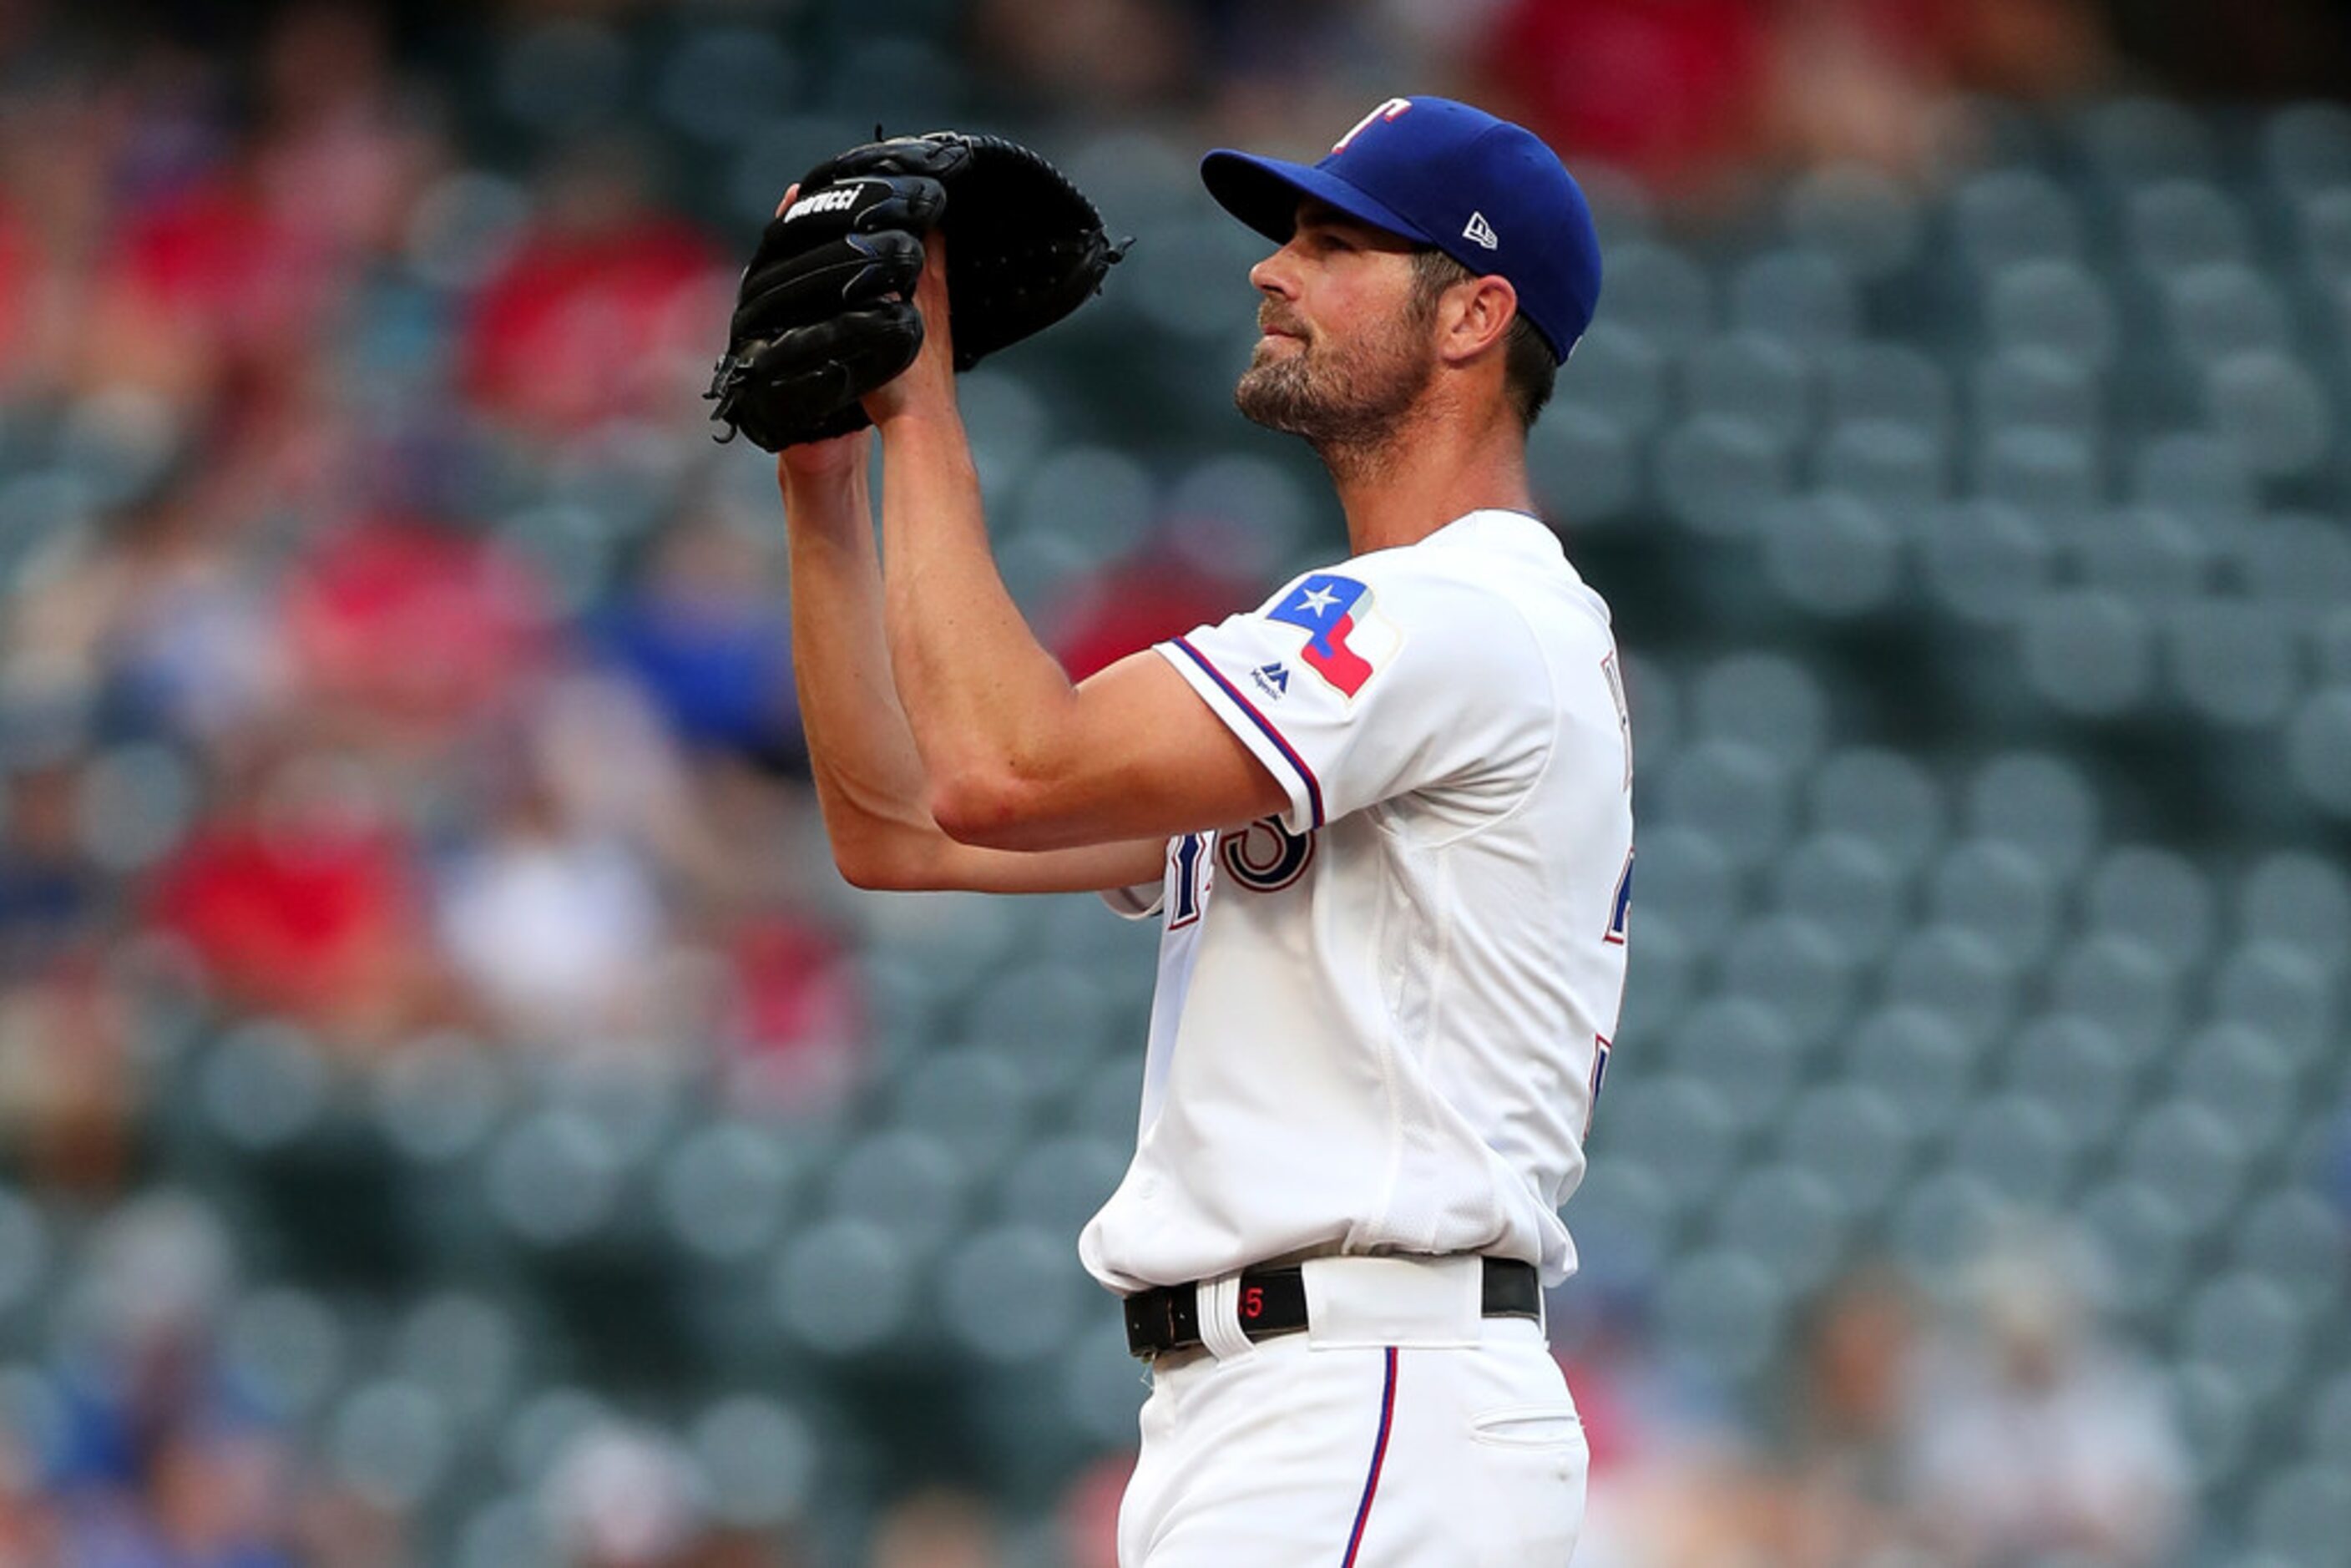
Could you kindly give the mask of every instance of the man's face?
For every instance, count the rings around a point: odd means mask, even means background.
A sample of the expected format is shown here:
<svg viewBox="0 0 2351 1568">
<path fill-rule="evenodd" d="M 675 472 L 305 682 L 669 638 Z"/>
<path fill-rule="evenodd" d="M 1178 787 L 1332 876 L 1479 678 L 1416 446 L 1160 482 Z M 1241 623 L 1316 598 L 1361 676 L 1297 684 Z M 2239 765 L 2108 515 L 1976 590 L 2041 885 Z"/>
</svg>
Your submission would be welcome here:
<svg viewBox="0 0 2351 1568">
<path fill-rule="evenodd" d="M 1383 442 L 1428 384 L 1436 371 L 1428 309 L 1416 283 L 1412 244 L 1311 199 L 1301 204 L 1296 231 L 1282 248 L 1250 270 L 1250 278 L 1262 294 L 1259 315 L 1262 336 L 1236 389 L 1235 402 L 1246 418 L 1272 429 L 1300 435 L 1317 446 L 1372 446 Z"/>
</svg>

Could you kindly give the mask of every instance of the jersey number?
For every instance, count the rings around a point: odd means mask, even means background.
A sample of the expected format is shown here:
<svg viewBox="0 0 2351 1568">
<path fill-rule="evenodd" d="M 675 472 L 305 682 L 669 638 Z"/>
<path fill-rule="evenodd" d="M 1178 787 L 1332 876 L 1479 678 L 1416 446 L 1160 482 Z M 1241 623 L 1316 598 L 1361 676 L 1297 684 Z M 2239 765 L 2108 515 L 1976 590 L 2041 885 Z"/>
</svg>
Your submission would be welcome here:
<svg viewBox="0 0 2351 1568">
<path fill-rule="evenodd" d="M 1277 818 L 1269 817 L 1251 823 L 1237 833 L 1223 834 L 1218 846 L 1218 857 L 1226 873 L 1243 885 L 1256 892 L 1272 892 L 1290 886 L 1301 877 L 1314 855 L 1315 835 L 1292 835 Z"/>
<path fill-rule="evenodd" d="M 1623 946 L 1627 940 L 1635 853 L 1629 850 L 1613 898 L 1611 919 L 1603 939 L 1609 944 Z"/>
<path fill-rule="evenodd" d="M 1213 862 L 1207 852 L 1209 835 L 1192 831 L 1176 837 L 1170 851 L 1176 875 L 1168 927 L 1172 931 L 1199 920 L 1208 894 L 1208 881 Z"/>
<path fill-rule="evenodd" d="M 1624 946 L 1627 943 L 1634 862 L 1634 852 L 1630 847 L 1613 897 L 1610 921 L 1603 940 L 1611 945 Z M 1590 1076 L 1585 1135 L 1589 1134 L 1592 1115 L 1602 1088 L 1613 1043 L 1607 1037 L 1594 1033 L 1594 1059 Z"/>
</svg>

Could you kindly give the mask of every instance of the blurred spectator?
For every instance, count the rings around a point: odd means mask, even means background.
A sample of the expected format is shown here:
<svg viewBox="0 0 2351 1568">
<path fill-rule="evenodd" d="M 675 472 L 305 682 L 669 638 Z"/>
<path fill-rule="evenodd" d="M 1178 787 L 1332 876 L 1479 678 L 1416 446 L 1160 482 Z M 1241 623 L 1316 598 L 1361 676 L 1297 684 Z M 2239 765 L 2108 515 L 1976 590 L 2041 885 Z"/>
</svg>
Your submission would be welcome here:
<svg viewBox="0 0 2351 1568">
<path fill-rule="evenodd" d="M 88 336 L 94 262 L 112 224 L 109 204 L 110 166 L 122 151 L 133 111 L 129 97 L 57 62 L 0 99 L 0 389 L 12 398 L 44 399 L 80 390 L 112 371 L 96 355 Z"/>
<path fill-rule="evenodd" d="M 12 1150 L 27 1178 L 52 1194 L 102 1198 L 117 1194 L 131 1168 L 132 1118 L 141 1100 L 133 1009 L 111 982 L 94 944 L 59 956 L 40 972 L 11 984 L 0 978 L 0 1141 Z"/>
<path fill-rule="evenodd" d="M 572 1442 L 545 1483 L 544 1507 L 553 1538 L 571 1568 L 687 1568 L 705 1529 L 698 1479 L 675 1446 L 653 1434 L 613 1424 L 594 1427 Z"/>
<path fill-rule="evenodd" d="M 732 933 L 726 956 L 728 1005 L 718 1021 L 718 1036 L 735 1052 L 728 1065 L 731 1096 L 745 1108 L 808 1117 L 832 1110 L 845 1103 L 864 1066 L 865 1014 L 855 952 L 829 926 L 786 905 L 743 919 Z"/>
<path fill-rule="evenodd" d="M 415 1558 L 403 1515 L 346 1487 L 323 1484 L 318 1477 L 308 1477 L 309 1483 L 293 1503 L 294 1534 L 299 1544 L 298 1558 L 304 1568 L 402 1568 Z"/>
<path fill-rule="evenodd" d="M 2094 89 L 2111 68 L 2100 12 L 2087 0 L 1513 0 L 1489 34 L 1484 64 L 1501 98 L 1571 158 L 1596 158 L 1633 172 L 1662 195 L 1717 199 L 1740 193 L 1744 175 L 1780 165 L 1857 161 L 1922 175 L 1965 144 L 1964 92 L 2053 101 Z"/>
<path fill-rule="evenodd" d="M 2186 1525 L 2189 1475 L 2184 1441 L 2154 1371 L 2100 1333 L 2091 1310 L 2089 1264 L 2062 1235 L 2038 1235 L 2006 1241 L 1976 1261 L 1966 1281 L 1968 1316 L 1933 1363 L 1919 1408 L 1915 1480 L 1923 1521 L 1942 1560 L 1959 1565 L 2001 1564 L 2064 1556 L 2123 1566 L 2172 1562 Z"/>
<path fill-rule="evenodd" d="M 547 656 L 551 615 L 541 585 L 522 561 L 485 540 L 421 519 L 374 518 L 338 531 L 314 548 L 288 587 L 287 612 L 293 652 L 312 692 L 342 721 L 361 720 L 371 737 L 396 744 L 429 747 L 445 739 L 455 726 L 487 717 Z"/>
<path fill-rule="evenodd" d="M 1002 1560 L 995 1515 L 986 1501 L 971 1492 L 935 1487 L 904 1497 L 887 1509 L 874 1528 L 869 1568 L 998 1568 Z"/>
<path fill-rule="evenodd" d="M 1653 1281 L 1631 1271 L 1610 1279 L 1596 1263 L 1553 1295 L 1550 1330 L 1586 1434 L 1592 1458 L 1586 1515 L 1575 1562 L 1583 1568 L 1696 1568 L 1737 1559 L 1753 1542 L 1772 1538 L 1774 1497 L 1725 1392 L 1703 1369 L 1664 1353 L 1654 1320 Z"/>
<path fill-rule="evenodd" d="M 1264 595 L 1262 582 L 1217 570 L 1203 563 L 1200 549 L 1178 548 L 1171 530 L 1071 586 L 1051 618 L 1050 645 L 1071 680 L 1081 680 L 1127 655 L 1249 607 Z"/>
<path fill-rule="evenodd" d="M 1076 8 L 1052 0 L 981 0 L 972 7 L 971 35 L 977 50 L 1001 78 L 1048 102 L 1084 110 L 1130 112 L 1175 101 L 1197 82 L 1195 31 L 1181 6 L 1167 0 L 1103 0 Z"/>
<path fill-rule="evenodd" d="M 682 743 L 695 748 L 730 752 L 772 766 L 805 767 L 789 665 L 789 624 L 771 549 L 717 509 L 690 512 L 658 538 L 641 581 L 621 594 L 601 618 L 601 641 L 611 656 L 647 688 Z"/>
<path fill-rule="evenodd" d="M 650 204 L 643 149 L 610 140 L 574 146 L 543 179 L 538 217 L 475 300 L 464 350 L 465 389 L 483 409 L 534 436 L 559 436 L 628 413 L 671 423 L 693 402 L 677 378 L 681 361 L 706 373 L 706 340 L 723 313 L 717 257 L 701 235 L 676 217 Z"/>
<path fill-rule="evenodd" d="M 1774 153 L 1798 164 L 1858 162 L 1912 175 L 1930 174 L 1970 147 L 1965 93 L 2033 102 L 2061 102 L 2094 91 L 2111 71 L 2112 62 L 2100 10 L 2088 0 L 1907 0 L 1895 4 L 1870 4 L 1858 0 L 1783 0 L 1775 29 L 1771 145 Z"/>
<path fill-rule="evenodd" d="M 26 768 L 1 777 L 0 810 L 0 983 L 14 975 L 37 973 L 68 946 L 96 934 L 106 891 L 97 866 L 82 853 L 77 817 L 78 792 L 83 771 L 70 761 L 61 761 Z"/>
<path fill-rule="evenodd" d="M 509 782 L 485 831 L 455 856 L 440 879 L 438 925 L 453 961 L 508 1034 L 527 1040 L 565 1043 L 637 1036 L 646 1025 L 652 966 L 661 948 L 665 919 L 645 867 L 622 841 L 585 829 L 565 810 L 549 780 L 529 763 Z"/>
<path fill-rule="evenodd" d="M 1122 1500 L 1134 1467 L 1135 1456 L 1131 1450 L 1107 1454 L 1079 1472 L 1063 1493 L 1057 1511 L 1058 1535 L 1066 1568 L 1119 1568 L 1117 1521 Z"/>
<path fill-rule="evenodd" d="M 1489 37 L 1484 68 L 1499 97 L 1498 110 L 1517 115 L 1570 158 L 1596 158 L 1629 170 L 1665 193 L 1692 193 L 1717 181 L 1726 168 L 1752 160 L 1761 147 L 1771 103 L 1772 42 L 1769 13 L 1755 0 L 1518 0 L 1501 15 Z"/>
<path fill-rule="evenodd" d="M 47 1568 L 59 1562 L 62 1548 L 55 1510 L 39 1490 L 35 1468 L 12 1433 L 0 1432 L 0 1568 Z"/>
<path fill-rule="evenodd" d="M 1907 1279 L 1880 1265 L 1854 1271 L 1830 1286 L 1799 1333 L 1795 1358 L 1780 1561 L 1793 1564 L 1834 1565 L 1897 1560 L 1917 1551 L 1905 1458 L 1917 1410 L 1917 1354 L 1921 1343 L 1920 1304 Z"/>
<path fill-rule="evenodd" d="M 18 580 L 2 645 L 14 662 L 54 668 L 93 688 L 109 721 L 137 733 L 202 744 L 269 713 L 289 698 L 293 683 L 272 574 L 257 572 L 243 556 L 242 517 L 217 477 L 193 469 L 176 433 L 163 423 L 146 431 L 153 486 L 97 528 L 62 531 L 37 549 Z M 154 413 L 152 406 L 118 398 L 110 406 L 114 420 L 130 426 Z M 137 465 L 140 455 L 118 446 L 108 460 Z"/>
<path fill-rule="evenodd" d="M 62 1505 L 62 1562 L 141 1568 L 292 1568 L 285 1510 L 289 1457 L 249 1399 L 234 1385 L 214 1355 L 211 1336 L 235 1275 L 225 1230 L 212 1211 L 186 1197 L 159 1193 L 122 1206 L 93 1234 L 85 1256 L 79 1313 L 89 1337 L 84 1356 L 68 1365 L 62 1382 L 68 1418 L 52 1469 Z"/>
<path fill-rule="evenodd" d="M 186 403 L 216 405 L 232 439 L 261 438 L 317 395 L 317 353 L 367 258 L 392 240 L 437 152 L 437 141 L 396 99 L 388 72 L 380 16 L 359 5 L 288 6 L 264 52 L 244 145 L 189 177 L 169 180 L 130 216 L 105 261 L 92 328 L 110 378 L 152 388 Z"/>
<path fill-rule="evenodd" d="M 424 944 L 423 883 L 413 846 L 381 799 L 381 783 L 352 758 L 277 744 L 232 768 L 219 806 L 159 873 L 149 908 L 158 925 L 188 943 L 221 997 L 238 1008 L 286 1015 L 349 1040 L 374 1040 L 429 1020 L 441 1004 L 436 971 Z"/>
</svg>

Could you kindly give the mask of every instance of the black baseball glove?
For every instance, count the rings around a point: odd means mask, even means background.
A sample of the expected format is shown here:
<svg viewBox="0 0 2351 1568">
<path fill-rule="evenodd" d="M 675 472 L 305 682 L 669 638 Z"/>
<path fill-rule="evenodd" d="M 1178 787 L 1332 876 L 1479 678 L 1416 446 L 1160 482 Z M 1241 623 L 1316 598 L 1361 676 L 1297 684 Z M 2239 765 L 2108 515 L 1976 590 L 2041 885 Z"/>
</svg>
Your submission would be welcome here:
<svg viewBox="0 0 2351 1568">
<path fill-rule="evenodd" d="M 768 225 L 742 281 L 726 349 L 706 393 L 714 418 L 768 451 L 853 431 L 869 423 L 858 400 L 904 371 L 921 350 L 924 324 L 911 299 L 925 258 L 922 236 L 935 228 L 947 236 L 947 278 L 956 370 L 967 371 L 989 353 L 1057 323 L 1096 292 L 1129 242 L 1110 242 L 1092 204 L 1045 159 L 1018 143 L 991 136 L 944 131 L 862 144 L 820 163 L 802 179 L 795 200 Z"/>
</svg>

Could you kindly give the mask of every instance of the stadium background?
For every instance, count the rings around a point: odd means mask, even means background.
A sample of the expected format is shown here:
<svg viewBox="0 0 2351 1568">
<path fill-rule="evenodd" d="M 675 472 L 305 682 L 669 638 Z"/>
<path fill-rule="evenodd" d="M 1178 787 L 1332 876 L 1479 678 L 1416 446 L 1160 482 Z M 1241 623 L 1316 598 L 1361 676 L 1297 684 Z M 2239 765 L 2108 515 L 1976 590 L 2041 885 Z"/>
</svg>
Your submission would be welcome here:
<svg viewBox="0 0 2351 1568">
<path fill-rule="evenodd" d="M 826 862 L 793 718 L 771 465 L 707 440 L 698 397 L 747 239 L 799 169 L 883 123 L 1008 130 L 1062 161 L 1137 247 L 1097 305 L 965 382 L 1007 575 L 1074 671 L 1243 603 L 1343 538 L 1311 461 L 1230 413 L 1259 243 L 1204 201 L 1191 165 L 1220 141 L 1307 155 L 1388 92 L 1447 89 L 1526 118 L 1562 147 L 1603 215 L 1607 295 L 1533 446 L 1543 503 L 1616 612 L 1635 698 L 1641 853 L 1629 998 L 1573 1221 L 1588 1262 L 1552 1307 L 1595 1448 L 1589 1565 L 2351 1563 L 2351 43 L 2329 6 L 1937 0 L 873 0 L 850 5 L 68 5 L 15 0 L 0 29 L 0 1564 L 667 1567 L 1103 1565 L 1142 1383 L 1071 1243 L 1131 1148 L 1152 939 L 1082 901 L 858 896 Z"/>
</svg>

